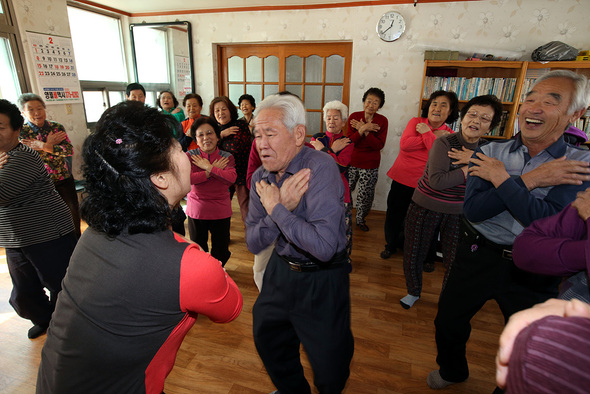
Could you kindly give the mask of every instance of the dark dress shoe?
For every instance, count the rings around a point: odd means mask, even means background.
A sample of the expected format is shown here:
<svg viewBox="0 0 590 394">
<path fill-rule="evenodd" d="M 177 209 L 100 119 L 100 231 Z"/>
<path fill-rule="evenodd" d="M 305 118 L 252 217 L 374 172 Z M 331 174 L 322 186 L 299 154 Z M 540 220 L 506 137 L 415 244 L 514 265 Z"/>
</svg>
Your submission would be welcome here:
<svg viewBox="0 0 590 394">
<path fill-rule="evenodd" d="M 28 338 L 33 339 L 34 339 L 44 334 L 47 330 L 47 326 L 35 325 L 29 329 L 28 334 Z"/>
<path fill-rule="evenodd" d="M 369 231 L 369 227 L 364 223 L 360 223 L 362 224 L 357 224 L 357 225 L 362 231 L 367 232 Z"/>
<path fill-rule="evenodd" d="M 380 253 L 380 257 L 383 259 L 388 259 L 396 252 L 394 251 L 390 251 L 389 249 L 385 249 Z"/>
</svg>

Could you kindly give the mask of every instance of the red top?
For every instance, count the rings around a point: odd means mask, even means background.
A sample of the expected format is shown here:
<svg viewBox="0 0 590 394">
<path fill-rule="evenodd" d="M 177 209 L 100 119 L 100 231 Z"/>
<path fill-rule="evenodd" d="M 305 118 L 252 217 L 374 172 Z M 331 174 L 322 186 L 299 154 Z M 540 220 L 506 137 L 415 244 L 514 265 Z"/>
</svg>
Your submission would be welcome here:
<svg viewBox="0 0 590 394">
<path fill-rule="evenodd" d="M 393 165 L 387 173 L 390 178 L 401 184 L 414 188 L 416 188 L 418 182 L 424 171 L 428 159 L 428 155 L 435 139 L 437 138 L 433 132 L 435 130 L 446 130 L 453 134 L 453 130 L 443 123 L 439 128 L 433 129 L 430 125 L 427 118 L 414 117 L 409 121 L 402 135 L 400 142 L 400 151 Z M 425 123 L 432 129 L 428 133 L 421 134 L 416 130 L 416 126 L 420 123 Z"/>
<path fill-rule="evenodd" d="M 384 147 L 387 135 L 388 125 L 388 121 L 386 117 L 377 113 L 373 117 L 372 123 L 377 123 L 381 128 L 375 132 L 370 132 L 364 136 L 360 136 L 357 130 L 351 126 L 351 120 L 361 120 L 366 122 L 364 111 L 359 111 L 350 115 L 347 128 L 347 136 L 354 144 L 354 148 L 351 159 L 350 166 L 363 169 L 374 169 L 379 167 L 381 155 L 379 151 Z"/>
</svg>

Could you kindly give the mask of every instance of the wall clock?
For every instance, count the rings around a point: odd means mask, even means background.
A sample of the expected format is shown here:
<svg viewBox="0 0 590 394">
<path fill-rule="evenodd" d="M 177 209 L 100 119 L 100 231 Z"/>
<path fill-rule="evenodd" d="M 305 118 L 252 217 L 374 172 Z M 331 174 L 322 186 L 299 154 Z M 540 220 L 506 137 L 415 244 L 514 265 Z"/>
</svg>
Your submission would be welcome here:
<svg viewBox="0 0 590 394">
<path fill-rule="evenodd" d="M 390 11 L 383 14 L 380 18 L 377 24 L 376 29 L 378 36 L 383 40 L 387 42 L 391 42 L 396 40 L 404 33 L 405 29 L 405 22 L 403 16 L 397 12 L 393 11 Z"/>
</svg>

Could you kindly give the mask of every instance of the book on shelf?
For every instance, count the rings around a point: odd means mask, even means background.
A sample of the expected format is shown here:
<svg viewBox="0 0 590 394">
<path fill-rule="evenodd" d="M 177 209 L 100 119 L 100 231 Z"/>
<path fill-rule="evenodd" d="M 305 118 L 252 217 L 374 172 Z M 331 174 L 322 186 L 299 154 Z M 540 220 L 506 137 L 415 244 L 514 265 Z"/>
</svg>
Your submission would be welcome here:
<svg viewBox="0 0 590 394">
<path fill-rule="evenodd" d="M 426 76 L 424 84 L 423 98 L 428 99 L 431 94 L 439 90 L 452 91 L 456 93 L 459 100 L 467 101 L 474 97 L 481 95 L 493 94 L 503 102 L 512 102 L 514 98 L 514 92 L 516 85 L 516 78 L 484 78 L 476 77 L 472 78 L 458 77 L 448 77 Z"/>
</svg>

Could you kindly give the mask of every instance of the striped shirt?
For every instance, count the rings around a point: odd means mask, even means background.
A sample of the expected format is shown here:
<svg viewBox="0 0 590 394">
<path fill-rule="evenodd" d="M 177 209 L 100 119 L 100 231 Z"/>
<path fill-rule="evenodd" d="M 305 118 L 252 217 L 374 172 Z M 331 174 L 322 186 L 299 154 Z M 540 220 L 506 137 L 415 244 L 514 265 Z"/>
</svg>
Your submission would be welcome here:
<svg viewBox="0 0 590 394">
<path fill-rule="evenodd" d="M 467 143 L 463 138 L 461 133 L 455 133 L 450 135 L 438 138 L 434 142 L 430 151 L 428 161 L 423 174 L 419 181 L 412 198 L 415 203 L 427 209 L 438 212 L 450 214 L 462 214 L 465 191 L 465 175 L 461 169 L 462 165 L 451 164 L 454 160 L 448 157 L 448 153 L 453 148 L 460 150 L 464 147 L 471 150 L 476 150 L 478 143 Z"/>
<path fill-rule="evenodd" d="M 22 144 L 18 145 L 8 152 L 8 161 L 0 171 L 0 246 L 7 248 L 19 248 L 54 240 L 75 230 L 70 212 L 66 205 L 55 189 L 39 154 L 32 149 Z"/>
</svg>

